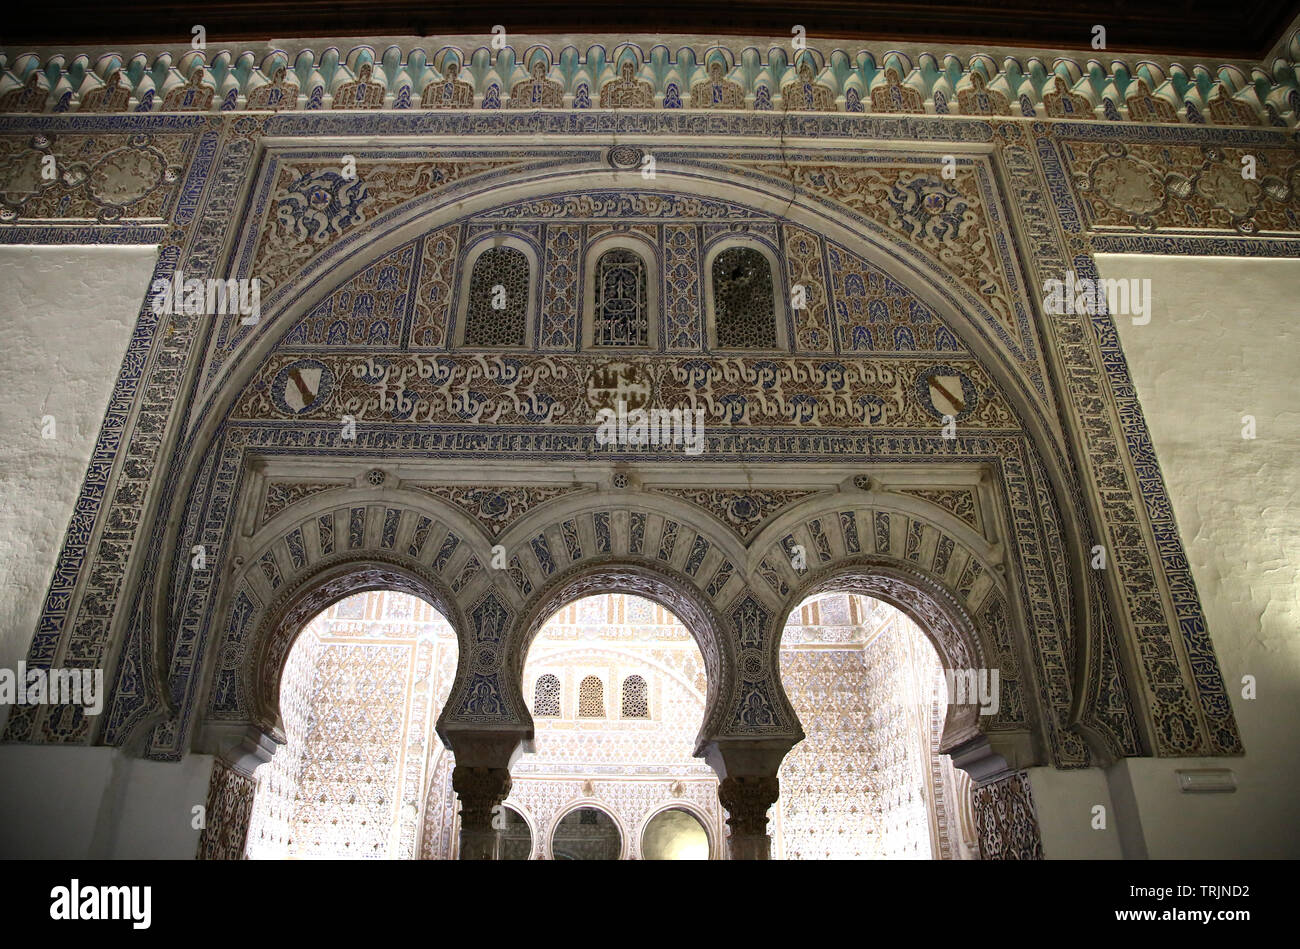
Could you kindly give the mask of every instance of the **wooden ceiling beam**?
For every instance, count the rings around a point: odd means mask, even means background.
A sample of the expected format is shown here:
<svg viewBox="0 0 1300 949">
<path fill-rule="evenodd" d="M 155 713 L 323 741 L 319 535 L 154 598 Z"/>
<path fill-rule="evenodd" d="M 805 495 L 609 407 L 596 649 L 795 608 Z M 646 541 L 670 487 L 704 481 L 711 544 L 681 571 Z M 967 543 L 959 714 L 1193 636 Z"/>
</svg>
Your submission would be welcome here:
<svg viewBox="0 0 1300 949">
<path fill-rule="evenodd" d="M 698 34 L 708 36 L 771 36 L 774 43 L 787 43 L 794 25 L 804 25 L 809 36 L 854 41 L 1010 46 L 1070 50 L 1090 50 L 1094 23 L 1107 27 L 1107 51 L 1249 59 L 1263 57 L 1300 7 L 1295 0 L 1240 0 L 1229 9 L 1230 23 L 1219 0 L 1171 0 L 1159 5 L 1140 5 L 1132 0 L 1061 0 L 971 0 L 961 3 L 913 0 L 741 0 L 705 4 L 699 0 L 656 0 L 652 3 L 595 3 L 590 0 L 532 0 L 516 5 L 485 8 L 458 0 L 218 0 L 181 8 L 163 0 L 138 0 L 126 5 L 81 0 L 51 0 L 47 3 L 15 5 L 0 22 L 0 43 L 11 50 L 28 45 L 188 44 L 192 26 L 202 24 L 211 44 L 308 37 L 485 35 L 499 22 L 513 33 Z"/>
</svg>

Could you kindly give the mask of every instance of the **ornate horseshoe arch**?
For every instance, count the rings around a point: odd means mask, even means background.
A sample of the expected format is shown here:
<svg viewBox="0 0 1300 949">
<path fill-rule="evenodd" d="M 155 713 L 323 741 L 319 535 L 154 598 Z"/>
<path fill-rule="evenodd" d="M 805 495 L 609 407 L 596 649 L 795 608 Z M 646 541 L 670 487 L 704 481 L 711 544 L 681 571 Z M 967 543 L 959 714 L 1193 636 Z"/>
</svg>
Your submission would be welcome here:
<svg viewBox="0 0 1300 949">
<path fill-rule="evenodd" d="M 884 601 L 902 611 L 922 629 L 934 648 L 946 673 L 988 669 L 995 658 L 1008 678 L 1003 680 L 999 698 L 1011 701 L 1008 713 L 1000 706 L 998 716 L 986 724 L 977 704 L 948 704 L 939 750 L 961 761 L 964 752 L 988 740 L 993 751 L 1003 759 L 993 767 L 999 772 L 1044 764 L 1036 714 L 1026 715 L 1020 694 L 1019 667 L 1007 662 L 1011 654 L 980 627 L 964 607 L 960 596 L 925 570 L 884 558 L 866 557 L 817 573 L 791 601 L 791 611 L 804 599 L 827 591 L 854 593 Z"/>
<path fill-rule="evenodd" d="M 1045 669 L 1025 615 L 1020 564 L 1006 562 L 1006 551 L 936 502 L 893 491 L 852 491 L 829 499 L 813 499 L 790 510 L 765 528 L 749 552 L 756 587 L 780 607 L 779 617 L 787 618 L 804 598 L 830 591 L 858 593 L 890 603 L 912 618 L 929 637 L 946 671 L 998 669 L 1001 701 L 996 715 L 988 719 L 974 706 L 949 705 L 942 745 L 945 752 L 989 733 L 1000 733 L 999 745 L 1013 768 L 1045 763 L 1044 751 L 1062 740 L 1069 707 L 1053 703 L 1050 696 L 1069 685 L 1064 669 Z M 779 676 L 779 636 L 769 660 Z M 792 566 L 797 551 L 807 563 L 802 570 Z M 920 492 L 945 501 L 950 497 L 939 492 Z"/>
<path fill-rule="evenodd" d="M 704 717 L 696 744 L 696 754 L 717 734 L 726 714 L 734 683 L 734 647 L 727 629 L 695 579 L 651 558 L 623 552 L 597 558 L 591 563 L 577 563 L 534 592 L 525 606 L 518 627 L 509 642 L 507 663 L 509 688 L 523 714 L 531 739 L 533 725 L 523 695 L 523 670 L 528 650 L 540 629 L 555 612 L 576 599 L 604 593 L 626 593 L 653 600 L 666 608 L 689 629 L 704 658 L 707 685 Z"/>
<path fill-rule="evenodd" d="M 278 741 L 283 739 L 279 721 L 279 682 L 289 649 L 308 621 L 335 602 L 353 593 L 390 588 L 420 597 L 440 612 L 459 635 L 465 624 L 456 594 L 476 573 L 474 553 L 461 540 L 456 517 L 439 511 L 437 505 L 399 497 L 376 502 L 374 497 L 341 485 L 288 507 L 241 547 L 247 556 L 237 555 L 223 604 L 221 634 L 204 682 L 199 745 L 219 747 L 229 733 L 251 726 Z"/>
<path fill-rule="evenodd" d="M 186 514 L 172 513 L 169 530 L 180 542 L 169 546 L 176 551 L 189 548 L 183 541 L 199 511 L 192 505 L 204 499 L 204 487 L 218 461 L 193 447 L 216 444 L 232 413 L 271 360 L 282 337 L 307 311 L 334 291 L 318 283 L 326 262 L 346 281 L 408 241 L 432 231 L 449 216 L 440 208 L 454 201 L 456 216 L 503 206 L 525 194 L 533 201 L 569 191 L 578 183 L 590 187 L 621 182 L 626 172 L 601 169 L 605 152 L 590 148 L 586 166 L 553 175 L 539 188 L 542 171 L 513 178 L 509 184 L 494 181 L 491 173 L 466 176 L 461 185 L 399 205 L 373 225 L 349 234 L 328 252 L 303 263 L 295 275 L 270 294 L 270 315 L 218 363 L 206 401 L 192 416 L 188 461 L 171 473 L 179 485 L 194 485 Z M 1054 508 L 1055 499 L 1072 496 L 1051 423 L 1018 374 L 1007 367 L 1006 358 L 964 314 L 956 294 L 932 264 L 928 273 L 919 259 L 903 260 L 887 246 L 878 228 L 854 228 L 810 202 L 791 205 L 787 195 L 779 195 L 765 172 L 722 178 L 716 168 L 672 167 L 671 162 L 662 175 L 662 187 L 697 192 L 704 188 L 739 202 L 743 200 L 791 226 L 822 227 L 855 249 L 908 275 L 908 286 L 949 324 L 960 328 L 963 341 L 986 370 L 989 393 L 1003 393 L 1009 411 L 1023 424 L 1035 446 L 1019 464 L 1022 476 L 1035 468 L 1039 503 Z M 1072 636 L 1063 628 L 1062 636 L 1073 639 L 1075 671 L 1064 686 L 1067 695 L 1097 696 L 1100 666 L 1093 658 L 1096 634 Z M 515 577 L 532 568 L 527 558 L 474 607 L 493 613 L 493 624 L 514 623 L 512 614 L 528 596 Z M 169 617 L 166 605 L 185 598 L 167 595 L 168 588 L 179 594 L 184 584 L 184 560 L 177 554 L 157 578 L 151 628 L 159 632 L 187 619 L 178 613 Z M 1070 580 L 1081 576 L 1076 516 L 1059 517 L 1053 555 L 1065 562 Z M 1070 599 L 1065 576 L 1051 581 L 1070 605 L 1065 627 L 1091 631 L 1097 608 L 1085 591 Z M 756 700 L 758 721 L 772 714 L 798 728 L 778 681 Z M 162 675 L 177 635 L 169 632 L 165 638 L 154 637 L 156 694 L 166 697 L 175 684 Z M 1067 758 L 1086 762 L 1087 753 L 1079 742 Z M 734 623 L 731 608 L 753 611 L 739 603 L 723 607 L 714 603 Z M 479 682 L 480 700 L 491 703 L 490 686 Z M 244 252 L 240 267 L 253 267 L 252 256 Z M 478 659 L 485 669 L 492 664 L 487 651 Z M 472 639 L 485 635 L 479 630 L 466 633 Z M 1076 702 L 1087 714 L 1085 701 Z"/>
<path fill-rule="evenodd" d="M 1003 696 L 996 716 L 950 705 L 941 743 L 977 780 L 974 810 L 993 852 L 1042 856 L 1033 819 L 1030 765 L 1087 771 L 1042 782 L 1043 800 L 1068 801 L 1048 785 L 1103 783 L 1125 795 L 1125 846 L 1141 850 L 1168 802 L 1113 782 L 1128 770 L 1245 753 L 1229 687 L 1241 658 L 1228 640 L 1222 667 L 1200 596 L 1234 595 L 1219 576 L 1199 594 L 1173 507 L 1197 496 L 1164 476 L 1125 351 L 1128 315 L 1108 312 L 1114 256 L 1161 255 L 1156 286 L 1186 260 L 1296 257 L 1300 200 L 1293 68 L 1300 41 L 1290 28 L 1264 62 L 1184 68 L 1165 56 L 1100 70 L 1033 50 L 1002 65 L 970 48 L 943 61 L 816 42 L 803 51 L 621 45 L 617 38 L 539 37 L 530 49 L 487 50 L 455 36 L 432 58 L 400 37 L 386 48 L 316 49 L 310 41 L 260 56 L 159 50 L 144 70 L 52 48 L 5 65 L 9 191 L 0 230 L 15 245 L 119 245 L 158 249 L 118 366 L 95 365 L 113 383 L 26 652 L 29 671 L 104 671 L 104 715 L 75 702 L 17 703 L 6 718 L 5 741 L 105 748 L 166 762 L 215 755 L 204 853 L 235 853 L 253 765 L 276 739 L 283 660 L 307 617 L 347 593 L 384 586 L 417 594 L 448 616 L 459 642 L 452 696 L 436 726 L 457 757 L 450 778 L 471 856 L 488 844 L 487 808 L 509 787 L 513 751 L 532 728 L 521 666 L 546 611 L 585 591 L 620 589 L 652 596 L 687 622 L 708 662 L 707 713 L 699 736 L 732 827 L 732 855 L 763 855 L 780 762 L 802 728 L 779 678 L 782 623 L 801 598 L 834 588 L 882 598 L 920 622 L 948 669 L 998 668 Z M 710 423 L 702 459 L 660 445 L 611 448 L 594 434 L 596 412 L 629 391 L 652 407 L 703 407 Z M 509 244 L 529 261 L 523 341 L 463 331 L 486 303 L 469 301 L 478 249 Z M 605 247 L 622 270 L 638 331 L 600 340 Z M 729 307 L 719 258 L 771 278 L 772 307 Z M 131 769 L 111 769 L 103 800 L 133 800 Z M 92 846 L 119 849 L 120 832 L 99 827 Z M 237 315 L 211 295 L 240 283 Z M 38 182 L 32 170 L 54 158 L 63 175 Z M 1249 772 L 1273 752 L 1254 736 Z M 341 419 L 364 420 L 359 438 L 338 431 Z M 1116 309 L 1143 311 L 1135 285 Z M 186 279 L 208 285 L 197 307 Z M 261 311 L 243 312 L 249 283 Z"/>
</svg>

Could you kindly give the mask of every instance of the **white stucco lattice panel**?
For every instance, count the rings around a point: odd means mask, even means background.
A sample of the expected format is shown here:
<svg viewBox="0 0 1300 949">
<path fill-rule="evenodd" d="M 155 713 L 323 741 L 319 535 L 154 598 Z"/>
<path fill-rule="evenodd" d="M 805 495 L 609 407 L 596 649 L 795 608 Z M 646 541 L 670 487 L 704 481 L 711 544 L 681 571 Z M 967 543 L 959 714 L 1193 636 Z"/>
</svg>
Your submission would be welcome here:
<svg viewBox="0 0 1300 949">
<path fill-rule="evenodd" d="M 926 774 L 938 760 L 937 749 L 931 750 L 930 713 L 943 703 L 924 685 L 935 682 L 939 660 L 921 631 L 894 609 L 888 619 L 872 630 L 870 642 L 843 646 L 819 642 L 810 634 L 801 644 L 786 646 L 780 651 L 784 685 L 806 731 L 806 739 L 788 753 L 780 770 L 781 795 L 776 812 L 779 853 L 789 859 L 928 859 L 938 852 L 932 837 L 931 816 L 937 800 Z"/>
</svg>

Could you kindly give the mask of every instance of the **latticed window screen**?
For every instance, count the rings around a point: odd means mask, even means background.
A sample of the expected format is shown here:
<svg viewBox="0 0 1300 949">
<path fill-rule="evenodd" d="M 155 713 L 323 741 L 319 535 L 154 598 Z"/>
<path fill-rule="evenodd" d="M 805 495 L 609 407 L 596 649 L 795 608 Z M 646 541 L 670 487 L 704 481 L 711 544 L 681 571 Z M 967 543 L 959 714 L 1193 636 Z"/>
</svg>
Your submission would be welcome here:
<svg viewBox="0 0 1300 949">
<path fill-rule="evenodd" d="M 637 254 L 629 250 L 618 248 L 605 253 L 597 260 L 597 267 L 594 342 L 595 346 L 639 346 L 648 344 L 647 283 L 647 270 L 644 260 Z"/>
<path fill-rule="evenodd" d="M 560 682 L 557 676 L 550 674 L 546 674 L 538 678 L 535 686 L 534 709 L 534 717 L 559 717 L 561 713 L 560 702 Z"/>
<path fill-rule="evenodd" d="M 631 675 L 624 679 L 622 687 L 622 718 L 649 718 L 648 695 L 648 688 L 645 679 L 638 675 Z"/>
<path fill-rule="evenodd" d="M 579 717 L 605 717 L 605 709 L 603 687 L 603 683 L 598 676 L 587 676 L 581 682 L 579 688 L 579 702 L 578 713 Z"/>
<path fill-rule="evenodd" d="M 526 342 L 526 316 L 529 294 L 529 260 L 522 251 L 509 247 L 496 247 L 484 251 L 475 262 L 471 277 L 465 329 L 465 344 L 469 346 L 523 346 Z"/>
<path fill-rule="evenodd" d="M 744 247 L 731 247 L 722 251 L 714 258 L 712 266 L 716 345 L 722 349 L 772 349 L 776 347 L 775 305 L 772 275 L 766 256 L 756 250 Z"/>
</svg>

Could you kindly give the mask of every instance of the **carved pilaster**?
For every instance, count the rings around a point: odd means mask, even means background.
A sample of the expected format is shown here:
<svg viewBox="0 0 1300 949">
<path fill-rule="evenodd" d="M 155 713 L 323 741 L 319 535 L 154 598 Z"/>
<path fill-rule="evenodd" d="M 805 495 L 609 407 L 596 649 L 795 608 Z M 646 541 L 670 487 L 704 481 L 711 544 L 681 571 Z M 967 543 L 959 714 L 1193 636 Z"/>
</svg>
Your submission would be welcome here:
<svg viewBox="0 0 1300 949">
<path fill-rule="evenodd" d="M 509 770 L 505 768 L 479 767 L 458 765 L 453 770 L 452 783 L 461 805 L 460 858 L 466 860 L 494 860 L 499 858 L 499 835 L 492 825 L 493 811 L 509 793 L 512 783 Z"/>
<path fill-rule="evenodd" d="M 244 858 L 257 783 L 251 776 L 217 758 L 213 763 L 205 811 L 205 822 L 200 837 L 196 858 L 202 860 L 238 860 Z"/>
<path fill-rule="evenodd" d="M 771 841 L 767 831 L 768 818 L 766 813 L 779 797 L 779 783 L 776 775 L 725 777 L 719 784 L 719 798 L 729 814 L 727 821 L 729 829 L 728 844 L 730 858 L 734 860 L 768 860 L 771 854 Z"/>
<path fill-rule="evenodd" d="M 974 788 L 972 792 L 972 808 L 975 815 L 981 853 L 985 859 L 1020 860 L 1040 860 L 1044 858 L 1036 813 L 1028 773 L 1014 772 L 1000 779 Z"/>
</svg>

